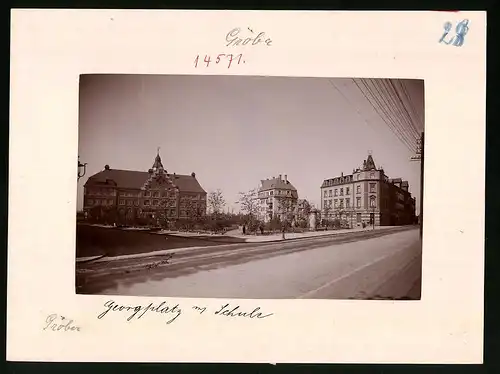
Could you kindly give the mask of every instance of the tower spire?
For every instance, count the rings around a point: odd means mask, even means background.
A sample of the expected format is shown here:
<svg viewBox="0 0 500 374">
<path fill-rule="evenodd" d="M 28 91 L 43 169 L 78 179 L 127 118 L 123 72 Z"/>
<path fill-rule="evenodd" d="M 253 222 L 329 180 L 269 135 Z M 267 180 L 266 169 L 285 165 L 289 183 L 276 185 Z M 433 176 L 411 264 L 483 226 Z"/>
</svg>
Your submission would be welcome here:
<svg viewBox="0 0 500 374">
<path fill-rule="evenodd" d="M 376 166 L 373 159 L 372 154 L 372 150 L 368 151 L 368 157 L 364 166 L 365 170 L 376 170 Z"/>
<path fill-rule="evenodd" d="M 155 158 L 154 165 L 153 163 L 152 170 L 154 171 L 163 170 L 164 168 L 162 164 L 161 158 L 159 154 L 160 148 L 161 147 L 157 147 L 157 154 Z"/>
</svg>

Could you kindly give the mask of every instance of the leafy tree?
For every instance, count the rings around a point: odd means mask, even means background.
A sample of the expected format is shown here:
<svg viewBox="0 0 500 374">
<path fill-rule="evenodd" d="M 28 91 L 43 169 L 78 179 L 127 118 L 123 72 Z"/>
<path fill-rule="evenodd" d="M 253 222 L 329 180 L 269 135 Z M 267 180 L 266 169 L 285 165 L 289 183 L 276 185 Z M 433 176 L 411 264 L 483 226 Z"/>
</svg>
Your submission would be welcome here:
<svg viewBox="0 0 500 374">
<path fill-rule="evenodd" d="M 278 231 L 282 228 L 282 224 L 279 216 L 278 215 L 274 215 L 272 219 L 269 222 L 269 229 L 274 232 Z"/>
<path fill-rule="evenodd" d="M 200 223 L 202 217 L 204 216 L 203 211 L 201 206 L 191 199 L 187 197 L 183 203 L 187 218 L 186 223 L 186 228 L 191 231 L 196 223 Z"/>
<path fill-rule="evenodd" d="M 292 199 L 284 197 L 282 197 L 277 199 L 278 205 L 278 214 L 280 215 L 282 223 L 287 227 L 287 226 L 291 225 L 292 222 L 294 218 L 295 203 Z"/>
<path fill-rule="evenodd" d="M 332 209 L 331 205 L 327 204 L 326 203 L 323 209 L 324 216 L 323 219 L 325 226 L 328 228 L 330 224 L 330 218 L 332 210 Z"/>
</svg>

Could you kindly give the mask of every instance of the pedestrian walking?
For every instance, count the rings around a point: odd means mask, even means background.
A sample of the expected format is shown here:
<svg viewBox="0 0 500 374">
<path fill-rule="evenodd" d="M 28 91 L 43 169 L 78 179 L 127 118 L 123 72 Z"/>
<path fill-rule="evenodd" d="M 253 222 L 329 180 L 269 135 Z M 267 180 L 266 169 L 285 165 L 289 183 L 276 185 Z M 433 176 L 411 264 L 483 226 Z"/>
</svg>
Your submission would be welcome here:
<svg viewBox="0 0 500 374">
<path fill-rule="evenodd" d="M 242 230 L 244 236 L 246 233 L 246 227 L 244 223 Z"/>
</svg>

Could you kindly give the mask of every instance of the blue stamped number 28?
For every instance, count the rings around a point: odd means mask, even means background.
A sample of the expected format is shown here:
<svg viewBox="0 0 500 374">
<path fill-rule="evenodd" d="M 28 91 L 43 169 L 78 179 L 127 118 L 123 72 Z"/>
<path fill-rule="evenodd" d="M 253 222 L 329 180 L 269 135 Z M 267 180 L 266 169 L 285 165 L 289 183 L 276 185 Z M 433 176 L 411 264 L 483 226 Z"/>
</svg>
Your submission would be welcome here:
<svg viewBox="0 0 500 374">
<path fill-rule="evenodd" d="M 444 33 L 438 43 L 443 43 L 448 45 L 451 44 L 455 46 L 459 47 L 463 45 L 465 40 L 465 36 L 469 29 L 468 24 L 469 26 L 469 19 L 464 19 L 456 25 L 455 34 L 452 38 L 447 41 L 445 39 L 449 34 L 452 27 L 452 23 L 447 21 L 444 25 Z"/>
</svg>

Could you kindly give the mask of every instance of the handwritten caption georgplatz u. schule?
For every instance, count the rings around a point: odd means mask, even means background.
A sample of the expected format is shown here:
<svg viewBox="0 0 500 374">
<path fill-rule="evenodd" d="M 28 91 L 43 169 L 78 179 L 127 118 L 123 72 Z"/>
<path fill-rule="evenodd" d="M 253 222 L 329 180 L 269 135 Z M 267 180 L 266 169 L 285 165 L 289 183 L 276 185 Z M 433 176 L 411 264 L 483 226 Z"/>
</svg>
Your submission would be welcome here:
<svg viewBox="0 0 500 374">
<path fill-rule="evenodd" d="M 103 319 L 110 313 L 122 312 L 127 316 L 126 320 L 130 322 L 131 321 L 142 318 L 146 313 L 151 312 L 158 313 L 164 315 L 166 319 L 166 324 L 170 324 L 179 318 L 183 313 L 183 309 L 179 304 L 169 305 L 164 301 L 158 304 L 151 303 L 147 306 L 141 305 L 137 305 L 133 306 L 129 305 L 122 305 L 118 304 L 111 299 L 104 304 L 105 310 L 96 317 L 99 319 Z M 201 315 L 207 312 L 206 315 L 211 315 L 223 317 L 257 319 L 263 319 L 272 316 L 273 313 L 264 314 L 259 306 L 250 311 L 244 311 L 239 305 L 233 306 L 228 303 L 226 303 L 219 308 L 211 312 L 207 310 L 207 307 L 193 306 L 190 309 L 196 313 Z"/>
</svg>

